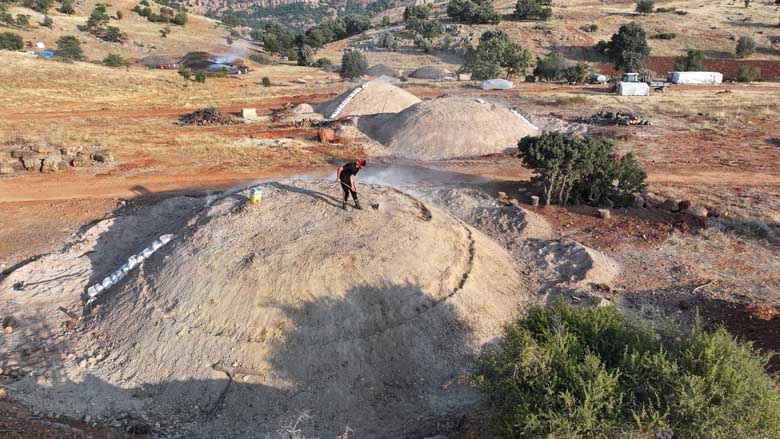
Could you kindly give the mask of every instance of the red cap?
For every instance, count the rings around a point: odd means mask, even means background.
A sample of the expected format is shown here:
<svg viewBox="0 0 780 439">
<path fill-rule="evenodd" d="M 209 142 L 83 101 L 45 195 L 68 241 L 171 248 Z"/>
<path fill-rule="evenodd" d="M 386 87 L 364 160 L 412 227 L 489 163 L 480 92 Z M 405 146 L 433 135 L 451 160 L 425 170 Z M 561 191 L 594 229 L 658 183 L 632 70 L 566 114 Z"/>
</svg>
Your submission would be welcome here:
<svg viewBox="0 0 780 439">
<path fill-rule="evenodd" d="M 366 166 L 366 160 L 362 159 L 357 161 L 357 164 L 361 166 L 361 167 Z"/>
</svg>

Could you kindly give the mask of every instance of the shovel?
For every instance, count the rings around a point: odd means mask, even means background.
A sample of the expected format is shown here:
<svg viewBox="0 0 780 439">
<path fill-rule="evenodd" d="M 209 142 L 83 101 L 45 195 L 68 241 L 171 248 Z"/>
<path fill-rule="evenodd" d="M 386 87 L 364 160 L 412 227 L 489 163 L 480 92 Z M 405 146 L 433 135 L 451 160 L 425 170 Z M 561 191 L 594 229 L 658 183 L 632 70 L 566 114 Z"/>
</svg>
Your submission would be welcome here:
<svg viewBox="0 0 780 439">
<path fill-rule="evenodd" d="M 375 210 L 378 210 L 379 208 L 379 203 L 377 202 L 372 202 L 374 203 L 370 203 L 371 208 Z M 346 188 L 351 190 L 351 186 L 348 185 L 340 180 L 338 181 Z M 356 190 L 355 193 L 357 194 Z"/>
</svg>

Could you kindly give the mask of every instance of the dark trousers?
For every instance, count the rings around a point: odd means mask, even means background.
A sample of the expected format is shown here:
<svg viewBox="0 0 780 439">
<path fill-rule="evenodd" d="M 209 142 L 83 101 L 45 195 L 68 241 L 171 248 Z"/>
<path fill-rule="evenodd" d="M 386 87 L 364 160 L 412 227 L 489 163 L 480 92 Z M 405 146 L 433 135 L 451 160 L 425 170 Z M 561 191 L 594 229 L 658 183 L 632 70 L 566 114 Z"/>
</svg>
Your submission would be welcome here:
<svg viewBox="0 0 780 439">
<path fill-rule="evenodd" d="M 354 191 L 352 191 L 348 184 L 343 183 L 342 181 L 341 185 L 344 194 L 343 197 L 343 201 L 346 203 L 351 192 L 351 194 L 353 199 L 357 204 L 358 200 L 357 193 Z"/>
</svg>

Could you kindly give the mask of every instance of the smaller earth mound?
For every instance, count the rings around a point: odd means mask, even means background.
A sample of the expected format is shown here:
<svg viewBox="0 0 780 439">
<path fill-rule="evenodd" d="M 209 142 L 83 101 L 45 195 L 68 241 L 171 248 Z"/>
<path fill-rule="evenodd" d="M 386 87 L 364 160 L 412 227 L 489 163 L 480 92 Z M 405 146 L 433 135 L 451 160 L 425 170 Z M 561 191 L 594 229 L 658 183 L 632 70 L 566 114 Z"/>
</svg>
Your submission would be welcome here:
<svg viewBox="0 0 780 439">
<path fill-rule="evenodd" d="M 372 77 L 380 77 L 384 76 L 394 78 L 399 78 L 401 75 L 399 70 L 391 68 L 384 64 L 378 64 L 373 66 L 367 70 L 367 74 Z"/>
<path fill-rule="evenodd" d="M 420 102 L 420 99 L 400 88 L 384 81 L 375 80 L 367 82 L 344 93 L 333 100 L 317 106 L 316 110 L 327 118 L 335 119 L 336 117 L 369 115 L 385 113 L 396 113 Z"/>
<path fill-rule="evenodd" d="M 536 134 L 537 129 L 516 112 L 505 107 L 485 102 L 479 99 L 452 97 L 445 97 L 418 103 L 395 115 L 384 115 L 360 120 L 360 128 L 363 133 L 382 144 L 386 148 L 371 152 L 377 155 L 388 155 L 420 160 L 438 160 L 500 153 L 515 149 L 519 140 L 526 136 Z"/>
<path fill-rule="evenodd" d="M 427 79 L 436 80 L 454 77 L 454 74 L 450 71 L 446 69 L 437 67 L 429 66 L 424 66 L 413 71 L 407 76 L 417 79 Z"/>
</svg>

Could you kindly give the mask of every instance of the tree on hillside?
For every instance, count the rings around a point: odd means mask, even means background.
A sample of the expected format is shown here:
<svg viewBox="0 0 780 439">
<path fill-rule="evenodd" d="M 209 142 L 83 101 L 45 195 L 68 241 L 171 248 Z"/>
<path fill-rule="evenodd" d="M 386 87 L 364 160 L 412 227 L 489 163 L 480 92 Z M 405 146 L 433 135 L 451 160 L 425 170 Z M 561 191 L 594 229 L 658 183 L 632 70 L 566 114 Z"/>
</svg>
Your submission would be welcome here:
<svg viewBox="0 0 780 439">
<path fill-rule="evenodd" d="M 742 58 L 752 55 L 756 50 L 756 42 L 751 37 L 743 36 L 738 39 L 735 52 L 738 58 Z"/>
<path fill-rule="evenodd" d="M 687 49 L 686 55 L 678 56 L 675 61 L 675 71 L 703 71 L 705 68 L 703 63 L 704 59 L 704 55 L 702 51 L 697 49 Z"/>
<path fill-rule="evenodd" d="M 61 6 L 59 10 L 62 13 L 69 15 L 71 15 L 75 13 L 75 11 L 73 7 L 72 0 L 63 0 Z"/>
<path fill-rule="evenodd" d="M 546 132 L 539 136 L 527 136 L 519 142 L 518 147 L 523 164 L 536 174 L 535 181 L 542 186 L 545 204 L 579 204 L 627 206 L 631 203 L 633 194 L 644 189 L 646 174 L 631 153 L 619 159 L 614 152 L 614 143 L 609 139 L 598 137 L 577 138 L 558 132 Z"/>
<path fill-rule="evenodd" d="M 109 15 L 107 11 L 107 5 L 104 3 L 99 3 L 95 5 L 95 6 L 90 16 L 87 21 L 86 26 L 89 31 L 103 29 L 110 19 Z"/>
<path fill-rule="evenodd" d="M 538 58 L 536 64 L 533 74 L 542 80 L 551 81 L 558 81 L 564 78 L 564 73 L 568 65 L 567 61 L 558 52 L 554 52 L 545 58 Z"/>
<path fill-rule="evenodd" d="M 311 66 L 315 61 L 314 57 L 315 53 L 313 49 L 307 45 L 302 45 L 304 46 L 299 47 L 297 53 L 297 64 L 300 66 Z"/>
<path fill-rule="evenodd" d="M 444 27 L 440 21 L 424 19 L 413 17 L 407 21 L 406 28 L 416 34 L 428 39 L 434 38 L 444 33 Z"/>
<path fill-rule="evenodd" d="M 56 57 L 65 60 L 79 60 L 83 59 L 83 52 L 79 40 L 74 36 L 61 36 L 56 42 L 57 47 L 56 52 Z"/>
<path fill-rule="evenodd" d="M 552 10 L 551 8 L 552 0 L 517 0 L 514 15 L 520 19 L 543 20 L 545 21 L 550 19 L 552 15 Z"/>
<path fill-rule="evenodd" d="M 474 80 L 484 80 L 496 78 L 500 75 L 502 69 L 506 69 L 506 78 L 510 79 L 517 74 L 525 75 L 526 70 L 534 60 L 531 52 L 516 43 L 503 31 L 487 31 L 481 35 L 477 48 L 467 51 L 466 60 L 462 70 L 471 73 Z"/>
<path fill-rule="evenodd" d="M 345 52 L 342 58 L 340 74 L 342 78 L 349 80 L 357 79 L 366 74 L 368 69 L 368 64 L 364 55 L 359 52 L 356 52 Z"/>
<path fill-rule="evenodd" d="M 188 19 L 187 12 L 183 10 L 181 10 L 176 13 L 172 19 L 171 22 L 177 25 L 184 26 L 187 22 Z"/>
<path fill-rule="evenodd" d="M 431 7 L 428 5 L 416 5 L 414 6 L 409 6 L 404 9 L 403 18 L 405 22 L 413 18 L 424 20 L 428 19 L 432 11 Z"/>
<path fill-rule="evenodd" d="M 122 67 L 127 66 L 131 63 L 120 55 L 111 53 L 104 58 L 102 62 L 105 66 L 112 67 Z"/>
<path fill-rule="evenodd" d="M 643 14 L 648 14 L 652 13 L 655 9 L 655 5 L 653 0 L 639 0 L 636 5 L 636 12 Z"/>
<path fill-rule="evenodd" d="M 651 51 L 646 39 L 646 33 L 642 26 L 636 23 L 630 23 L 621 26 L 618 32 L 613 35 L 607 47 L 607 53 L 613 62 L 615 70 L 622 70 L 628 72 L 636 72 L 641 71 L 644 67 L 645 60 Z"/>
<path fill-rule="evenodd" d="M 4 32 L 0 34 L 0 50 L 9 50 L 13 51 L 22 50 L 24 46 L 23 38 L 19 35 L 11 32 Z"/>
<path fill-rule="evenodd" d="M 475 24 L 496 24 L 500 22 L 500 17 L 493 6 L 490 0 L 450 0 L 447 6 L 447 15 L 455 20 Z"/>
</svg>

